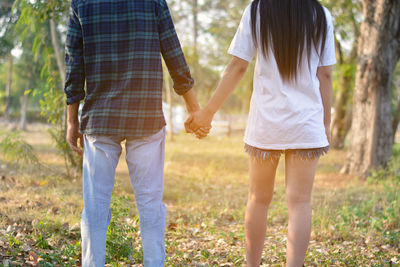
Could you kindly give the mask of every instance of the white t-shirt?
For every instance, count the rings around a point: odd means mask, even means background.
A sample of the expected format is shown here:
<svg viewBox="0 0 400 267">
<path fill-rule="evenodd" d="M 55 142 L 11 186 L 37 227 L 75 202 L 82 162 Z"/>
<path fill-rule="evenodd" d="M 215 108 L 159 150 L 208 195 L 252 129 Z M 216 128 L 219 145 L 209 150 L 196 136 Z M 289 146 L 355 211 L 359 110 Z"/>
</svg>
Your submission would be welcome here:
<svg viewBox="0 0 400 267">
<path fill-rule="evenodd" d="M 328 29 L 324 52 L 321 59 L 315 49 L 311 49 L 310 68 L 308 67 L 307 56 L 303 56 L 303 61 L 300 66 L 296 82 L 288 83 L 282 80 L 274 55 L 270 50 L 267 60 L 259 49 L 257 54 L 257 48 L 253 41 L 251 27 L 251 3 L 245 10 L 236 34 L 227 53 L 250 62 L 256 53 L 257 55 L 253 84 L 253 92 L 251 100 L 249 116 L 244 139 L 244 143 L 258 148 L 275 150 L 288 149 L 301 149 L 325 147 L 329 145 L 325 131 L 323 119 L 323 108 L 322 99 L 319 88 L 319 81 L 316 74 L 318 67 L 336 64 L 332 18 L 330 13 L 325 7 Z"/>
</svg>

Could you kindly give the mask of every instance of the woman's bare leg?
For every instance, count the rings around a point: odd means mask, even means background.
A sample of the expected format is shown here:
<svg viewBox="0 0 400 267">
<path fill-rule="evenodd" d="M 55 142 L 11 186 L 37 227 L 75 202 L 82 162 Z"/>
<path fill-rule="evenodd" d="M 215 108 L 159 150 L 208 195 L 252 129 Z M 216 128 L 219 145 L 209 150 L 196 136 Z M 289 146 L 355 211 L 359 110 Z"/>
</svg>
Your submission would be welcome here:
<svg viewBox="0 0 400 267">
<path fill-rule="evenodd" d="M 309 242 L 311 230 L 311 196 L 314 178 L 318 161 L 318 158 L 304 160 L 300 159 L 295 155 L 290 153 L 286 153 L 285 165 L 286 181 L 286 198 L 288 206 L 289 215 L 289 219 L 287 241 L 287 251 L 286 253 L 287 267 L 299 267 L 303 265 L 305 256 Z"/>
<path fill-rule="evenodd" d="M 250 156 L 249 161 L 250 182 L 249 189 L 248 200 L 246 209 L 245 220 L 246 252 L 247 265 L 250 267 L 260 266 L 262 253 L 264 246 L 267 218 L 268 207 L 272 200 L 276 170 L 279 160 L 279 159 L 273 161 L 269 160 L 260 161 Z"/>
</svg>

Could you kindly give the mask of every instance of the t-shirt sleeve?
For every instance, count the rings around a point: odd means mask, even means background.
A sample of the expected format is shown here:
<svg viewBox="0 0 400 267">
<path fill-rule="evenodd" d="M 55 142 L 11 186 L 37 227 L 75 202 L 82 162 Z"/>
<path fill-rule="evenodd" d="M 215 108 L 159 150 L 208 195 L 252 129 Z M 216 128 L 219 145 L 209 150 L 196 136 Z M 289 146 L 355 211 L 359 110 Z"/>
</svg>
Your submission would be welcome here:
<svg viewBox="0 0 400 267">
<path fill-rule="evenodd" d="M 232 41 L 228 50 L 229 54 L 240 58 L 249 62 L 250 62 L 256 53 L 256 48 L 253 40 L 251 28 L 251 4 L 247 6 L 244 12 L 238 28 L 236 33 Z"/>
<path fill-rule="evenodd" d="M 324 7 L 325 10 L 328 27 L 324 50 L 320 58 L 319 66 L 328 66 L 333 65 L 336 63 L 335 44 L 334 33 L 334 29 L 332 19 L 332 17 L 329 11 L 325 8 Z"/>
</svg>

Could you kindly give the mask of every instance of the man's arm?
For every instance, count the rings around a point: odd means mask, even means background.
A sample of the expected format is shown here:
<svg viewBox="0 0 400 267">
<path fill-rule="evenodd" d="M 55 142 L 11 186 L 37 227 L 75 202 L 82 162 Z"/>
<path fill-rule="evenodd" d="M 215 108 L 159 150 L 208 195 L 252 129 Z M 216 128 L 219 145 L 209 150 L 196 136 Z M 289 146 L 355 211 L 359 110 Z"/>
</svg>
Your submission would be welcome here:
<svg viewBox="0 0 400 267">
<path fill-rule="evenodd" d="M 74 0 L 71 4 L 69 16 L 69 21 L 67 34 L 65 51 L 66 71 L 66 78 L 64 91 L 66 95 L 66 101 L 68 106 L 67 113 L 67 121 L 68 125 L 67 130 L 67 141 L 72 149 L 77 153 L 82 156 L 83 152 L 77 145 L 79 138 L 80 140 L 81 147 L 83 147 L 83 136 L 79 132 L 79 124 L 78 115 L 79 103 L 85 96 L 84 86 L 85 82 L 83 48 L 83 42 L 81 26 L 77 14 L 76 8 L 74 5 Z"/>
<path fill-rule="evenodd" d="M 161 0 L 158 13 L 158 28 L 160 43 L 160 47 L 161 53 L 163 57 L 173 81 L 173 87 L 176 93 L 180 95 L 184 94 L 188 91 L 192 89 L 194 82 L 193 78 L 191 77 L 190 70 L 185 59 L 173 22 L 166 2 L 165 0 Z"/>
<path fill-rule="evenodd" d="M 193 89 L 188 90 L 186 93 L 182 95 L 184 99 L 186 106 L 187 110 L 189 113 L 193 113 L 201 109 L 199 105 Z"/>
<path fill-rule="evenodd" d="M 160 3 L 158 15 L 158 27 L 160 42 L 160 50 L 173 81 L 173 87 L 176 93 L 183 96 L 189 114 L 192 114 L 200 109 L 200 107 L 194 93 L 193 88 L 194 81 L 190 74 L 190 70 L 185 59 L 168 7 L 166 1 L 162 0 Z M 186 131 L 191 132 L 187 124 L 185 124 Z M 209 133 L 209 129 L 205 129 L 205 132 Z"/>
<path fill-rule="evenodd" d="M 85 81 L 84 63 L 83 50 L 83 41 L 82 30 L 75 6 L 74 5 L 74 1 L 72 1 L 70 6 L 69 17 L 68 29 L 66 39 L 65 51 L 66 73 L 66 78 L 64 91 L 67 97 L 67 105 L 72 104 L 81 100 L 84 99 L 85 95 L 84 87 Z"/>
<path fill-rule="evenodd" d="M 189 115 L 188 119 L 184 124 L 186 132 L 189 133 L 195 133 L 198 138 L 202 138 L 208 135 L 209 131 L 210 133 L 211 126 L 201 128 L 201 131 L 193 132 L 191 128 L 190 127 L 190 119 L 194 113 L 200 110 L 200 107 L 197 100 L 195 95 L 193 89 L 191 89 L 184 94 L 182 95 L 186 104 L 186 107 L 188 111 Z"/>
<path fill-rule="evenodd" d="M 83 140 L 83 136 L 79 131 L 79 123 L 78 116 L 79 102 L 70 105 L 68 105 L 67 110 L 67 141 L 71 148 L 71 149 L 77 153 L 81 156 L 83 155 L 83 151 L 82 149 L 84 144 Z M 79 138 L 81 148 L 78 147 L 78 140 Z"/>
</svg>

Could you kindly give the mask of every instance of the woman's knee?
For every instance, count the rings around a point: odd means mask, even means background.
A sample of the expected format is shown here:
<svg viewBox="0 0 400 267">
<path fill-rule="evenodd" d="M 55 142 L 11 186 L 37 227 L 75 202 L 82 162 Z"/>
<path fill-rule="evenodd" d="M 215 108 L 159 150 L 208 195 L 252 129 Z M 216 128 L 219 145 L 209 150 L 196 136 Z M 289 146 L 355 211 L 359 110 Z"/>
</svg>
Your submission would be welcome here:
<svg viewBox="0 0 400 267">
<path fill-rule="evenodd" d="M 286 194 L 286 200 L 288 205 L 298 205 L 307 204 L 311 203 L 311 195 L 307 193 L 303 193 L 294 191 L 293 192 L 289 191 Z"/>
<path fill-rule="evenodd" d="M 249 195 L 249 201 L 251 201 L 251 202 L 264 205 L 269 206 L 272 201 L 273 195 L 273 193 L 266 192 L 264 191 L 250 190 Z"/>
</svg>

